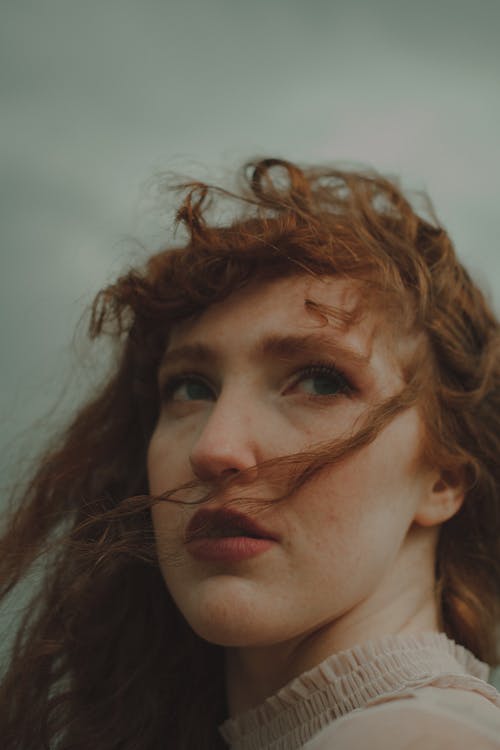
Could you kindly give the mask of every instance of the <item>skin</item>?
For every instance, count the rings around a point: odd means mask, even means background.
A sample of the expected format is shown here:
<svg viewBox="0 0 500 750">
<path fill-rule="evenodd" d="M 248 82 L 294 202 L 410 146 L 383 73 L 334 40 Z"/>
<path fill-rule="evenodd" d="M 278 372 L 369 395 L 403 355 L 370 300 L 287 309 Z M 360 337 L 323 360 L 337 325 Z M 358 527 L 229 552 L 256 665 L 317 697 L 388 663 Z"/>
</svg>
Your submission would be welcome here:
<svg viewBox="0 0 500 750">
<path fill-rule="evenodd" d="M 162 502 L 151 508 L 159 559 L 165 583 L 186 620 L 200 637 L 225 647 L 228 710 L 231 716 L 256 705 L 295 677 L 336 652 L 383 635 L 439 630 L 437 606 L 433 595 L 435 550 L 440 524 L 457 512 L 464 497 L 457 482 L 447 483 L 437 468 L 423 466 L 420 457 L 423 429 L 418 410 L 412 408 L 394 418 L 368 446 L 321 473 L 282 502 L 269 505 L 257 520 L 281 539 L 262 555 L 239 562 L 203 562 L 191 556 L 182 540 L 187 524 L 198 507 Z M 304 307 L 305 298 L 350 310 L 360 294 L 353 283 L 331 277 L 315 279 L 303 275 L 250 285 L 174 329 L 160 374 L 160 382 L 183 373 L 166 394 L 148 452 L 149 491 L 157 495 L 196 478 L 204 490 L 217 488 L 221 480 L 230 475 L 236 483 L 209 502 L 217 508 L 232 497 L 272 498 L 277 492 L 269 474 L 257 468 L 263 461 L 299 452 L 324 441 L 349 436 L 367 409 L 403 388 L 404 380 L 393 336 L 386 335 L 388 328 L 373 311 L 347 328 L 313 315 Z M 284 356 L 282 351 L 262 353 L 259 346 L 268 336 L 322 336 L 325 346 L 316 344 L 313 351 Z M 205 364 L 193 356 L 169 363 L 168 354 L 182 346 L 203 344 L 214 352 Z M 332 374 L 304 370 L 320 358 L 343 371 L 350 384 Z"/>
</svg>

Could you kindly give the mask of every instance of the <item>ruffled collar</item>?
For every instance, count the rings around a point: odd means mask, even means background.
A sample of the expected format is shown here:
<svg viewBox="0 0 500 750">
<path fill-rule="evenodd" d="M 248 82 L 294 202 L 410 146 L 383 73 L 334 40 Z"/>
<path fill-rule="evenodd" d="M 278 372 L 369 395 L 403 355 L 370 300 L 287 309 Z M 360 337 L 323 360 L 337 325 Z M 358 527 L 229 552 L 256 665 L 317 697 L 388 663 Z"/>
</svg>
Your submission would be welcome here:
<svg viewBox="0 0 500 750">
<path fill-rule="evenodd" d="M 332 655 L 315 667 L 296 678 L 258 706 L 224 722 L 218 729 L 231 750 L 293 750 L 299 748 L 321 729 L 340 716 L 378 701 L 385 696 L 401 695 L 405 690 L 427 685 L 453 686 L 468 689 L 474 687 L 482 692 L 496 689 L 486 684 L 490 668 L 462 646 L 458 645 L 443 633 L 428 632 L 414 635 L 389 635 Z"/>
</svg>

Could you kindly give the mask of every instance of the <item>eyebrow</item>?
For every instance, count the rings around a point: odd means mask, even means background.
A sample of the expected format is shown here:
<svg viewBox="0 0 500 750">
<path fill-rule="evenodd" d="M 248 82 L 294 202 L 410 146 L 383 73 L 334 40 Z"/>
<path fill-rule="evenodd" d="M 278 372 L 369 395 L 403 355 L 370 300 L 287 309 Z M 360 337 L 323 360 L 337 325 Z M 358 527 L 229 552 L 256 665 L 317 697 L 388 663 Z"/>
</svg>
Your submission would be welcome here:
<svg viewBox="0 0 500 750">
<path fill-rule="evenodd" d="M 285 360 L 294 360 L 301 356 L 309 356 L 319 358 L 324 354 L 344 360 L 355 368 L 368 366 L 371 358 L 371 352 L 362 350 L 355 347 L 346 345 L 323 335 L 314 333 L 307 335 L 269 335 L 259 341 L 252 354 L 257 361 L 263 358 L 275 358 Z M 222 352 L 217 348 L 213 348 L 202 343 L 195 343 L 183 345 L 167 351 L 159 367 L 158 374 L 160 378 L 163 372 L 182 364 L 219 365 L 223 357 Z"/>
</svg>

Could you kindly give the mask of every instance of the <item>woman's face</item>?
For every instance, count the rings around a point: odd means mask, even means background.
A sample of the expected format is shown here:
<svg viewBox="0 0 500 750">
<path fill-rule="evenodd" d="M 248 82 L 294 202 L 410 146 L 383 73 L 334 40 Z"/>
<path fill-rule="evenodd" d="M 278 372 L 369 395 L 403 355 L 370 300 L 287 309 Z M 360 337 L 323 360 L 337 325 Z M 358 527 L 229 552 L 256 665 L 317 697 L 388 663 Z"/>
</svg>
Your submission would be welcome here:
<svg viewBox="0 0 500 750">
<path fill-rule="evenodd" d="M 362 415 L 377 402 L 399 391 L 404 384 L 396 354 L 385 337 L 381 317 L 372 312 L 347 328 L 310 313 L 303 304 L 306 298 L 348 311 L 359 300 L 354 284 L 331 277 L 316 280 L 304 275 L 252 285 L 206 310 L 198 319 L 180 324 L 173 332 L 158 376 L 163 395 L 161 412 L 148 449 L 148 474 L 151 494 L 159 494 L 198 478 L 202 487 L 192 498 L 217 487 L 221 480 L 232 475 L 236 483 L 221 491 L 205 506 L 160 502 L 151 509 L 161 569 L 170 594 L 193 629 L 204 639 L 226 646 L 269 645 L 304 635 L 351 612 L 387 606 L 394 577 L 417 512 L 431 489 L 430 473 L 418 461 L 423 428 L 415 408 L 398 415 L 368 446 L 319 474 L 288 497 L 258 515 L 258 521 L 274 539 L 241 546 L 231 540 L 211 539 L 205 544 L 185 542 L 186 527 L 200 507 L 219 508 L 232 497 L 271 498 L 280 492 L 269 476 L 258 468 L 238 479 L 240 472 L 272 459 L 306 450 L 318 444 L 349 436 L 360 424 Z"/>
</svg>

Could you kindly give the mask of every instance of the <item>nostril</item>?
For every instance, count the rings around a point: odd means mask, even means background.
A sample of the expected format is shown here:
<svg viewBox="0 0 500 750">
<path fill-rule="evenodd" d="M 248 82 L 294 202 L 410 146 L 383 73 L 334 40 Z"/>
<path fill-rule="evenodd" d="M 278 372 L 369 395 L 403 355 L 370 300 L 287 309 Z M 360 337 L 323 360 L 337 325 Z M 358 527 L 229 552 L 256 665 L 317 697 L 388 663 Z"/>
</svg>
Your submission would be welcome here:
<svg viewBox="0 0 500 750">
<path fill-rule="evenodd" d="M 241 472 L 237 467 L 224 466 L 224 462 L 208 458 L 205 459 L 192 456 L 190 459 L 190 463 L 194 476 L 201 481 L 208 481 L 230 479 L 235 477 Z"/>
<path fill-rule="evenodd" d="M 210 471 L 207 465 L 190 459 L 191 468 L 195 478 L 203 482 L 213 480 L 214 476 L 214 472 Z"/>
<path fill-rule="evenodd" d="M 226 468 L 228 469 L 224 469 L 221 473 L 221 477 L 231 477 L 236 475 L 240 473 L 240 470 L 235 468 Z"/>
<path fill-rule="evenodd" d="M 233 455 L 233 451 L 217 451 L 214 446 L 211 450 L 202 450 L 193 451 L 189 459 L 192 470 L 196 477 L 203 480 L 209 480 L 233 477 L 237 476 L 254 462 L 253 456 L 244 456 L 243 454 L 238 462 L 239 456 Z"/>
</svg>

